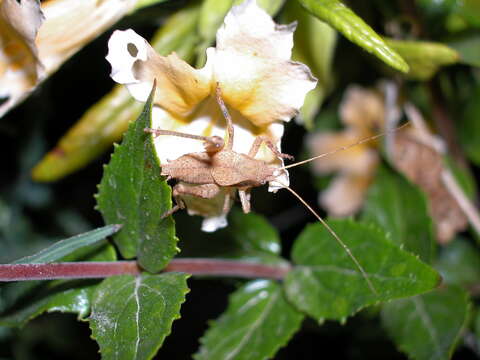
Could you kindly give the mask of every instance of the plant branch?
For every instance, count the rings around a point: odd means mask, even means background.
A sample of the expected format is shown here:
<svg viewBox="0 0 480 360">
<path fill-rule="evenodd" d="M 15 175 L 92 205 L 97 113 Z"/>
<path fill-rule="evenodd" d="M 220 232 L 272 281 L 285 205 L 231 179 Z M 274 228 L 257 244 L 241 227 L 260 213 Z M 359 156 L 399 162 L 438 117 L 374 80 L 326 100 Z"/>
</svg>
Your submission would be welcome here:
<svg viewBox="0 0 480 360">
<path fill-rule="evenodd" d="M 50 280 L 57 279 L 71 279 L 102 278 L 117 275 L 138 275 L 142 271 L 138 266 L 137 261 L 118 261 L 114 262 L 74 262 L 39 264 L 0 264 L 0 281 Z M 290 269 L 290 266 L 284 265 L 266 265 L 255 263 L 235 260 L 200 258 L 173 259 L 164 270 L 166 272 L 184 272 L 199 276 L 232 276 L 246 278 L 261 278 L 282 279 Z"/>
</svg>

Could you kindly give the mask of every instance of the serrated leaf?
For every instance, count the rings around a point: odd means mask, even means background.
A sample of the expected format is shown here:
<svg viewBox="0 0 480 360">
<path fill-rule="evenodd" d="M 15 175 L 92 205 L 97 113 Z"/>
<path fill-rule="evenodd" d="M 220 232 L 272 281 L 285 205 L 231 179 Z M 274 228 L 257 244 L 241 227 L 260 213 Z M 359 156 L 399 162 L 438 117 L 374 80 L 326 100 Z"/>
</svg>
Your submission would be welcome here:
<svg viewBox="0 0 480 360">
<path fill-rule="evenodd" d="M 288 298 L 297 308 L 305 312 L 320 322 L 326 319 L 342 320 L 369 305 L 379 302 L 419 294 L 434 288 L 439 282 L 439 276 L 434 270 L 411 254 L 404 251 L 387 239 L 385 234 L 378 228 L 349 220 L 327 221 L 363 268 L 377 293 L 374 293 L 345 250 L 320 223 L 308 225 L 293 244 L 292 258 L 296 265 L 286 276 L 285 287 Z"/>
<path fill-rule="evenodd" d="M 145 133 L 143 129 L 151 127 L 151 111 L 153 94 L 153 90 L 140 116 L 135 122 L 131 123 L 121 145 L 116 147 L 109 164 L 105 168 L 97 199 L 98 207 L 106 223 L 116 223 L 124 225 L 122 229 L 114 238 L 115 242 L 118 246 L 120 251 L 125 258 L 131 258 L 138 255 L 138 261 L 143 268 L 151 272 L 157 272 L 163 268 L 177 252 L 174 223 L 171 217 L 161 220 L 161 216 L 171 208 L 171 189 L 160 174 L 159 158 L 156 154 L 152 136 Z"/>
<path fill-rule="evenodd" d="M 30 281 L 6 284 L 0 288 L 0 324 L 12 327 L 20 327 L 26 324 L 30 320 L 45 312 L 52 312 L 73 313 L 77 314 L 79 319 L 83 319 L 89 314 L 92 294 L 100 280 L 60 280 L 58 281 Z M 112 261 L 116 260 L 116 252 L 112 245 L 109 244 L 97 245 L 82 248 L 70 254 L 61 260 L 108 261 Z"/>
<path fill-rule="evenodd" d="M 384 305 L 382 312 L 382 322 L 387 331 L 400 350 L 404 351 L 410 358 L 418 360 L 446 360 L 450 358 L 459 339 L 468 322 L 470 310 L 470 303 L 468 294 L 460 288 L 451 286 L 447 288 L 439 289 L 426 294 L 408 299 L 395 301 Z"/>
<path fill-rule="evenodd" d="M 91 231 L 71 237 L 67 239 L 59 241 L 33 255 L 21 258 L 11 263 L 16 264 L 21 264 L 48 263 L 56 261 L 80 249 L 94 244 L 117 232 L 122 227 L 114 224 L 115 225 L 108 225 L 104 227 L 95 229 Z"/>
<path fill-rule="evenodd" d="M 225 313 L 221 315 L 219 319 L 212 323 L 201 341 L 202 345 L 199 351 L 195 356 L 196 360 L 257 359 L 265 359 L 272 358 L 279 348 L 285 345 L 299 328 L 304 316 L 295 309 L 285 300 L 281 286 L 276 282 L 269 280 L 257 280 L 248 283 L 236 291 L 230 296 L 229 305 Z"/>
<path fill-rule="evenodd" d="M 228 231 L 242 251 L 251 254 L 257 252 L 275 255 L 279 255 L 281 251 L 281 242 L 278 233 L 275 228 L 273 228 L 263 216 L 253 213 L 245 214 L 240 211 L 235 210 L 230 213 Z"/>
<path fill-rule="evenodd" d="M 380 36 L 368 25 L 350 9 L 338 0 L 298 0 L 305 9 L 343 34 L 348 39 L 374 55 L 392 67 L 402 72 L 407 72 L 409 69 L 408 64 L 403 60 L 401 56 L 388 46 Z"/>
<path fill-rule="evenodd" d="M 455 50 L 444 44 L 432 42 L 418 41 L 408 41 L 389 39 L 385 39 L 386 43 L 392 48 L 399 53 L 409 66 L 409 70 L 406 75 L 411 78 L 419 80 L 427 80 L 433 76 L 441 67 L 457 63 L 460 59 L 460 54 Z"/>
<path fill-rule="evenodd" d="M 362 214 L 362 221 L 376 224 L 387 231 L 392 241 L 399 245 L 404 245 L 406 250 L 410 251 L 420 256 L 423 261 L 430 262 L 434 255 L 434 247 L 435 243 L 433 231 L 433 224 L 428 212 L 427 204 L 424 194 L 416 187 L 400 175 L 385 167 L 381 167 L 376 175 L 375 181 L 369 188 Z"/>
<path fill-rule="evenodd" d="M 435 267 L 440 273 L 444 282 L 448 284 L 454 284 L 466 286 L 472 286 L 477 284 L 480 277 L 480 253 L 478 249 L 463 238 L 457 238 L 448 245 L 443 247 L 439 256 L 436 262 Z"/>
<path fill-rule="evenodd" d="M 137 277 L 126 275 L 113 277 L 106 279 L 99 285 L 94 294 L 92 306 L 92 312 L 89 320 L 93 338 L 99 343 L 102 359 L 130 360 L 151 359 L 161 346 L 165 338 L 170 332 L 173 321 L 180 317 L 180 306 L 185 300 L 185 294 L 189 291 L 186 282 L 188 274 L 172 273 L 156 275 L 143 274 Z"/>
</svg>

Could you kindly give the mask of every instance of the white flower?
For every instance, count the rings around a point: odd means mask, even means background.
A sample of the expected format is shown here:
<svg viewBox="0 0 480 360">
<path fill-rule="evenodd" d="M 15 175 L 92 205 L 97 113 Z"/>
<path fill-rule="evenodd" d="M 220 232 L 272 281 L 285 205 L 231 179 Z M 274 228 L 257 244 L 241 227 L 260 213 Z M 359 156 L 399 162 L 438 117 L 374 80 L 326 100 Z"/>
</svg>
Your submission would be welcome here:
<svg viewBox="0 0 480 360">
<path fill-rule="evenodd" d="M 257 6 L 255 1 L 247 1 L 230 10 L 217 34 L 216 48 L 207 48 L 207 64 L 201 69 L 194 69 L 174 54 L 164 57 L 157 54 L 146 41 L 132 30 L 114 32 L 109 42 L 109 52 L 106 59 L 112 64 L 112 78 L 119 83 L 125 84 L 135 99 L 145 102 L 156 78 L 157 84 L 154 102 L 153 127 L 200 135 L 225 137 L 226 133 L 224 118 L 214 98 L 217 84 L 233 118 L 235 132 L 233 150 L 239 153 L 247 153 L 257 136 L 266 136 L 280 149 L 280 141 L 284 131 L 282 121 L 288 121 L 298 113 L 307 92 L 315 87 L 316 80 L 305 65 L 290 60 L 295 25 L 276 25 L 269 15 Z M 189 197 L 185 198 L 189 213 L 205 215 L 204 230 L 212 231 L 226 225 L 222 195 L 210 201 Z M 176 159 L 184 154 L 204 151 L 203 144 L 198 141 L 170 136 L 160 136 L 155 139 L 156 150 L 163 162 Z M 283 162 L 266 147 L 262 147 L 255 158 L 282 166 Z M 288 174 L 278 180 L 283 184 L 288 185 Z M 270 190 L 279 189 L 273 183 Z"/>
</svg>

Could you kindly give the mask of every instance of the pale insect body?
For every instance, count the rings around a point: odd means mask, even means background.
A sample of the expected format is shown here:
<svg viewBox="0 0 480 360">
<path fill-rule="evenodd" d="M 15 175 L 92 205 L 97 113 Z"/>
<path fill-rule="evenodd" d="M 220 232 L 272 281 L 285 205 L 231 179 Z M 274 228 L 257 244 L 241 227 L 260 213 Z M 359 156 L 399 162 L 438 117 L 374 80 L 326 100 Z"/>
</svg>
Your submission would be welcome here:
<svg viewBox="0 0 480 360">
<path fill-rule="evenodd" d="M 294 159 L 289 155 L 281 153 L 269 139 L 262 137 L 256 138 L 248 154 L 244 154 L 233 151 L 234 131 L 232 120 L 223 101 L 220 89 L 217 85 L 217 100 L 227 122 L 228 139 L 226 145 L 223 139 L 217 136 L 210 137 L 188 134 L 173 131 L 147 128 L 144 130 L 155 135 L 169 135 L 204 141 L 205 151 L 201 152 L 185 154 L 177 159 L 162 165 L 161 175 L 167 176 L 167 180 L 174 179 L 179 181 L 173 188 L 173 195 L 176 201 L 176 205 L 161 217 L 166 217 L 178 210 L 186 207 L 180 196 L 187 195 L 207 199 L 213 198 L 219 194 L 222 189 L 227 189 L 223 209 L 225 215 L 230 210 L 235 192 L 237 189 L 244 213 L 250 212 L 250 188 L 261 186 L 273 180 L 289 191 L 321 222 L 346 252 L 362 275 L 372 292 L 377 292 L 364 269 L 347 246 L 322 218 L 291 188 L 276 180 L 285 170 L 360 144 L 380 137 L 382 134 L 365 139 L 358 142 L 300 162 L 279 168 L 255 157 L 261 145 L 265 143 L 276 156 L 283 159 Z"/>
</svg>

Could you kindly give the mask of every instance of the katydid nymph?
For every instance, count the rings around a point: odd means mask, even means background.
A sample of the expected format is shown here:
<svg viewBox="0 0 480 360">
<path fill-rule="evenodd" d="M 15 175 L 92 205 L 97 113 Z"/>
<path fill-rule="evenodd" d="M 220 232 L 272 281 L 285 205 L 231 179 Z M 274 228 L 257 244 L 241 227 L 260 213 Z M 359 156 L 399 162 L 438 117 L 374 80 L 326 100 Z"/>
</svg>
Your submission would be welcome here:
<svg viewBox="0 0 480 360">
<path fill-rule="evenodd" d="M 272 165 L 262 160 L 254 158 L 263 142 L 278 157 L 282 159 L 294 159 L 290 155 L 281 153 L 276 147 L 271 140 L 265 137 L 257 137 L 247 155 L 233 151 L 234 129 L 231 117 L 221 95 L 221 89 L 217 85 L 216 98 L 226 121 L 227 141 L 218 136 L 203 136 L 159 129 L 146 128 L 144 132 L 151 133 L 155 136 L 175 136 L 197 140 L 204 142 L 205 151 L 186 154 L 161 166 L 161 175 L 166 176 L 167 180 L 175 180 L 180 181 L 173 188 L 173 196 L 177 204 L 161 217 L 166 217 L 181 209 L 186 207 L 181 198 L 182 194 L 206 199 L 210 199 L 219 194 L 222 189 L 227 189 L 222 211 L 227 214 L 231 207 L 235 192 L 238 191 L 243 211 L 246 213 L 250 212 L 250 192 L 251 188 L 263 185 L 271 181 L 275 181 L 294 195 L 326 228 L 348 255 L 362 275 L 372 292 L 377 294 L 376 289 L 362 266 L 348 247 L 325 221 L 304 201 L 302 197 L 288 186 L 276 180 L 286 169 L 306 163 L 335 153 L 377 138 L 384 134 L 380 134 L 300 162 L 281 167 Z"/>
</svg>

